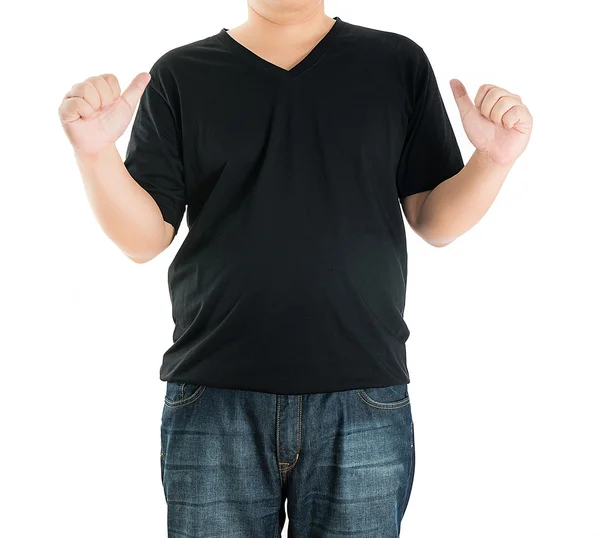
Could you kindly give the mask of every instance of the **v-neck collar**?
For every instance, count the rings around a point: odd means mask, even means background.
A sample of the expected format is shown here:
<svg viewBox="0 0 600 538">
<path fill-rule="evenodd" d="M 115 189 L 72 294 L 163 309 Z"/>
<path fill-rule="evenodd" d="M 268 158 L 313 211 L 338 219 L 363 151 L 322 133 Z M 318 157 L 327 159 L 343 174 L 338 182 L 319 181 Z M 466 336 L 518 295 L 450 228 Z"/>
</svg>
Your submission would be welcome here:
<svg viewBox="0 0 600 538">
<path fill-rule="evenodd" d="M 320 40 L 304 58 L 290 69 L 286 69 L 266 60 L 241 44 L 228 34 L 228 29 L 224 28 L 216 35 L 231 51 L 245 58 L 245 60 L 259 68 L 264 69 L 277 75 L 284 77 L 293 78 L 305 71 L 323 57 L 330 45 L 332 41 L 344 28 L 345 24 L 339 17 L 332 17 L 336 21 L 325 36 Z"/>
</svg>

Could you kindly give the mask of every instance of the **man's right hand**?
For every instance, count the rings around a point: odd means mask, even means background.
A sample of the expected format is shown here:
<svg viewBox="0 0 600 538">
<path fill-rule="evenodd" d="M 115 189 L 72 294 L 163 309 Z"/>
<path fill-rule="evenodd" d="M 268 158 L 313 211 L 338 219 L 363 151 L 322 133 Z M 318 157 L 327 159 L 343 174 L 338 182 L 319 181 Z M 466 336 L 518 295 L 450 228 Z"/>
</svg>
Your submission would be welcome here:
<svg viewBox="0 0 600 538">
<path fill-rule="evenodd" d="M 100 153 L 108 146 L 115 143 L 126 129 L 132 118 L 137 105 L 150 79 L 150 73 L 142 72 L 136 76 L 122 94 L 119 83 L 115 75 L 107 74 L 89 77 L 82 82 L 77 83 L 66 93 L 58 110 L 62 126 L 76 153 L 83 155 L 94 155 Z"/>
<path fill-rule="evenodd" d="M 75 157 L 83 179 L 86 193 L 95 215 L 106 235 L 131 259 L 137 263 L 143 263 L 150 260 L 167 248 L 174 236 L 174 226 L 165 222 L 158 206 L 152 196 L 130 175 L 114 143 L 122 135 L 132 119 L 135 110 L 150 80 L 150 73 L 142 72 L 137 75 L 122 94 L 116 77 L 111 74 L 90 77 L 82 82 L 75 84 L 65 96 L 59 108 L 59 114 L 63 128 L 75 151 Z"/>
</svg>

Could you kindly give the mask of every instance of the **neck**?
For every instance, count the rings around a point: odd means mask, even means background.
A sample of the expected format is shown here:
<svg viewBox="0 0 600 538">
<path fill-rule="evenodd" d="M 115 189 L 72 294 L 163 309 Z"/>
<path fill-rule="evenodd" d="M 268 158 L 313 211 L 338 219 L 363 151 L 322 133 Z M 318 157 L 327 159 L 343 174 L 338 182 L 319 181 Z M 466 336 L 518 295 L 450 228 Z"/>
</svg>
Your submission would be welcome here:
<svg viewBox="0 0 600 538">
<path fill-rule="evenodd" d="M 300 8 L 293 10 L 283 10 L 267 9 L 259 11 L 251 6 L 249 1 L 248 6 L 248 20 L 242 25 L 248 30 L 269 40 L 273 39 L 279 41 L 283 40 L 287 42 L 301 42 L 306 40 L 307 36 L 321 35 L 326 33 L 331 28 L 335 21 L 324 14 L 324 3 L 320 2 L 316 8 L 312 5 L 305 8 Z"/>
</svg>

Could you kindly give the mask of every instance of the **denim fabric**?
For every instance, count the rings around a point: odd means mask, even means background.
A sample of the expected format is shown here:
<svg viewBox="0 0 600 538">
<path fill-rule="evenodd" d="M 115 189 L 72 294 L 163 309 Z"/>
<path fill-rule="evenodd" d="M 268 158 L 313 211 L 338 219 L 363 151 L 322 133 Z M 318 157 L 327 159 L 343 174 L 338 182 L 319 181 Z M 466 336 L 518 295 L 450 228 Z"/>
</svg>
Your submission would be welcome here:
<svg viewBox="0 0 600 538">
<path fill-rule="evenodd" d="M 284 503 L 287 498 L 288 534 L 289 538 L 310 538 L 350 536 L 365 538 L 397 538 L 411 492 L 415 467 L 414 430 L 407 384 L 324 393 L 286 395 L 171 382 L 167 383 L 161 426 L 161 475 L 167 507 L 168 537 L 173 538 L 280 538 L 286 517 Z"/>
</svg>

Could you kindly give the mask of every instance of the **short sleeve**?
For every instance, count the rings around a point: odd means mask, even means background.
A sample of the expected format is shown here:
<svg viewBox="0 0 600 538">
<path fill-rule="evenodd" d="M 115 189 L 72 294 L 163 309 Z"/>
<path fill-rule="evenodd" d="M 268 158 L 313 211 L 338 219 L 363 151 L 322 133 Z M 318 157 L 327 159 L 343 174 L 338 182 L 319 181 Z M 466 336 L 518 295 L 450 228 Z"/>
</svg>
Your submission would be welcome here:
<svg viewBox="0 0 600 538">
<path fill-rule="evenodd" d="M 182 221 L 186 205 L 186 192 L 184 179 L 181 140 L 175 117 L 169 104 L 159 91 L 153 86 L 151 81 L 146 87 L 141 97 L 133 123 L 124 161 L 125 166 L 135 181 L 151 195 L 157 204 L 165 221 L 173 225 L 176 235 Z"/>
<path fill-rule="evenodd" d="M 436 78 L 429 60 L 424 51 L 418 46 L 419 54 L 414 75 L 414 86 L 408 94 L 414 96 L 414 104 L 409 120 L 397 177 L 397 189 L 399 198 L 433 189 L 443 181 L 457 174 L 465 165 L 438 86 Z"/>
</svg>

